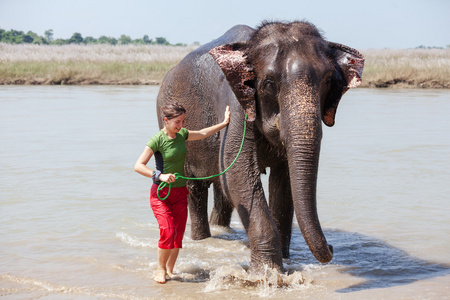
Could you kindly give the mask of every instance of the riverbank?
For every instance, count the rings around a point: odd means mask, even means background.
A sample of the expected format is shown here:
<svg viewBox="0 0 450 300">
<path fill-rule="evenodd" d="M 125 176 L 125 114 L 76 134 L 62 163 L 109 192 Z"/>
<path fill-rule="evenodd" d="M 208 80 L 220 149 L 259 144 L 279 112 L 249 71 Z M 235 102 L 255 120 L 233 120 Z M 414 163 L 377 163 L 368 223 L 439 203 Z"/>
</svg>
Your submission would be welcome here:
<svg viewBox="0 0 450 300">
<path fill-rule="evenodd" d="M 0 84 L 7 85 L 20 84 L 67 85 L 155 85 L 159 84 L 166 73 L 197 46 L 191 46 L 129 45 L 116 46 L 108 45 L 65 45 L 61 46 L 45 45 L 13 45 L 0 43 Z M 379 50 L 360 50 L 366 57 L 362 87 L 379 88 L 450 88 L 450 49 L 409 49 L 405 50 L 389 49 Z"/>
<path fill-rule="evenodd" d="M 413 88 L 450 88 L 450 49 L 405 49 L 401 50 L 395 49 L 382 49 L 378 50 L 370 50 L 362 51 L 366 58 L 363 79 L 362 87 L 381 88 L 393 87 L 404 88 L 412 87 Z"/>
</svg>

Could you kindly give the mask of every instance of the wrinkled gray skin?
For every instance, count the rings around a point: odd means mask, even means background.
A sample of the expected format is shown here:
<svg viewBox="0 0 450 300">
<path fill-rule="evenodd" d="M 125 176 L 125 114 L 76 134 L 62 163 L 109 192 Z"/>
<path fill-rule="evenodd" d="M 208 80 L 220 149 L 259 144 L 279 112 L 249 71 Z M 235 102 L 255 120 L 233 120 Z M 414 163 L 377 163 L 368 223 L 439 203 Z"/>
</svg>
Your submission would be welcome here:
<svg viewBox="0 0 450 300">
<path fill-rule="evenodd" d="M 214 206 L 210 220 L 212 224 L 229 226 L 233 208 L 237 210 L 248 236 L 251 252 L 250 271 L 259 272 L 265 265 L 283 271 L 282 258 L 288 258 L 294 210 L 304 238 L 311 251 L 318 261 L 325 263 L 332 259 L 333 249 L 326 241 L 319 222 L 316 206 L 316 186 L 320 147 L 322 135 L 321 122 L 333 127 L 337 106 L 343 94 L 350 88 L 358 86 L 361 80 L 364 58 L 359 52 L 346 46 L 325 41 L 313 25 L 305 22 L 281 23 L 271 23 L 265 22 L 256 30 L 244 25 L 235 26 L 219 38 L 195 50 L 167 74 L 162 83 L 157 103 L 158 112 L 164 103 L 179 101 L 187 108 L 186 128 L 196 130 L 221 122 L 228 104 L 232 112 L 229 127 L 204 140 L 187 143 L 186 176 L 201 177 L 219 173 L 229 166 L 238 152 L 243 133 L 244 115 L 248 115 L 247 132 L 242 152 L 236 163 L 225 175 L 206 181 L 188 181 L 192 239 L 202 239 L 211 236 L 207 216 L 207 189 L 212 183 L 214 188 Z M 270 167 L 269 188 L 269 202 L 265 197 L 260 177 Z"/>
</svg>

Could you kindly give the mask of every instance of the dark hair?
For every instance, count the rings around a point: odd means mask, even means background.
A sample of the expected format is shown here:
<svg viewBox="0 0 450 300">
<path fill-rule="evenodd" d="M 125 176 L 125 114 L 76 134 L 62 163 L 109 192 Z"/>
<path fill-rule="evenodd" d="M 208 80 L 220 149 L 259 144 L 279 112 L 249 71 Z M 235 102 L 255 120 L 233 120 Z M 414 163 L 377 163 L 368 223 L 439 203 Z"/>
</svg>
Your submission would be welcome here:
<svg viewBox="0 0 450 300">
<path fill-rule="evenodd" d="M 165 118 L 169 119 L 169 120 L 177 117 L 181 115 L 186 113 L 186 109 L 179 103 L 177 102 L 173 102 L 161 107 L 161 109 L 162 117 Z"/>
</svg>

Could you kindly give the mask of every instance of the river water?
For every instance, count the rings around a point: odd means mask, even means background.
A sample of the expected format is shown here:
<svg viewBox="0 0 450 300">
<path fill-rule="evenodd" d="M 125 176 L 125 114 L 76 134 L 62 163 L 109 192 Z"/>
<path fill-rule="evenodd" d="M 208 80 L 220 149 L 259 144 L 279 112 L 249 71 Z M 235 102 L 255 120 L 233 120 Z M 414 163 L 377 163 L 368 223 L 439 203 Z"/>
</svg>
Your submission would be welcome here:
<svg viewBox="0 0 450 300">
<path fill-rule="evenodd" d="M 246 236 L 238 217 L 234 213 L 231 229 L 212 227 L 213 238 L 199 241 L 191 241 L 189 223 L 177 266 L 178 276 L 163 286 L 151 280 L 156 264 L 156 248 L 159 231 L 148 202 L 150 180 L 134 172 L 134 164 L 150 136 L 157 132 L 155 105 L 158 86 L 0 86 L 0 296 L 10 299 L 244 299 L 447 299 L 450 294 L 450 92 L 446 90 L 401 90 L 357 89 L 349 91 L 342 99 L 334 128 L 324 128 L 318 186 L 318 205 L 319 215 L 326 237 L 334 247 L 335 255 L 331 263 L 323 265 L 315 260 L 306 246 L 295 222 L 290 257 L 283 262 L 288 272 L 278 278 L 269 269 L 264 277 L 245 273 L 249 263 L 249 251 Z M 267 175 L 262 179 L 267 186 Z"/>
</svg>

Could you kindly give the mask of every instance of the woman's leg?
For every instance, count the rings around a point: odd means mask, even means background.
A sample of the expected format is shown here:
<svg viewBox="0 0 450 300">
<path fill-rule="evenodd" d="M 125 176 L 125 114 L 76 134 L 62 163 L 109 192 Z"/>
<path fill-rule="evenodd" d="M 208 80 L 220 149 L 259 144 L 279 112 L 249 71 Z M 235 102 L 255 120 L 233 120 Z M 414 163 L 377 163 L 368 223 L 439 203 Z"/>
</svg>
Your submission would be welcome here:
<svg viewBox="0 0 450 300">
<path fill-rule="evenodd" d="M 166 283 L 167 265 L 170 257 L 171 251 L 174 247 L 173 242 L 176 234 L 175 227 L 171 210 L 171 205 L 169 201 L 162 201 L 157 197 L 156 192 L 158 186 L 154 184 L 151 189 L 150 202 L 155 218 L 157 219 L 160 230 L 160 238 L 158 244 L 157 254 L 158 260 L 158 267 L 156 271 L 154 279 L 159 283 Z"/>
<path fill-rule="evenodd" d="M 166 273 L 171 277 L 173 276 L 173 272 L 174 266 L 176 262 L 180 248 L 175 248 L 170 250 L 170 255 L 166 263 Z"/>
<path fill-rule="evenodd" d="M 157 252 L 158 260 L 158 268 L 156 272 L 155 279 L 158 283 L 166 283 L 167 265 L 173 249 L 164 249 L 158 248 Z"/>
<path fill-rule="evenodd" d="M 174 238 L 174 248 L 172 249 L 168 262 L 167 260 L 166 271 L 171 278 L 173 275 L 173 271 L 179 252 L 182 247 L 182 242 L 185 231 L 188 216 L 187 199 L 188 190 L 184 187 L 185 188 L 177 188 L 174 194 L 177 200 L 173 204 L 172 206 L 173 220 L 176 232 Z"/>
<path fill-rule="evenodd" d="M 156 196 L 156 184 L 152 188 L 150 200 L 152 209 L 160 227 L 160 239 L 158 247 L 158 269 L 155 278 L 156 281 L 160 283 L 165 283 L 166 275 L 173 276 L 173 271 L 179 252 L 179 250 L 182 246 L 182 241 L 186 225 L 187 217 L 187 195 L 188 193 L 186 187 L 171 189 L 173 190 L 169 198 L 164 201 L 160 201 Z"/>
</svg>

